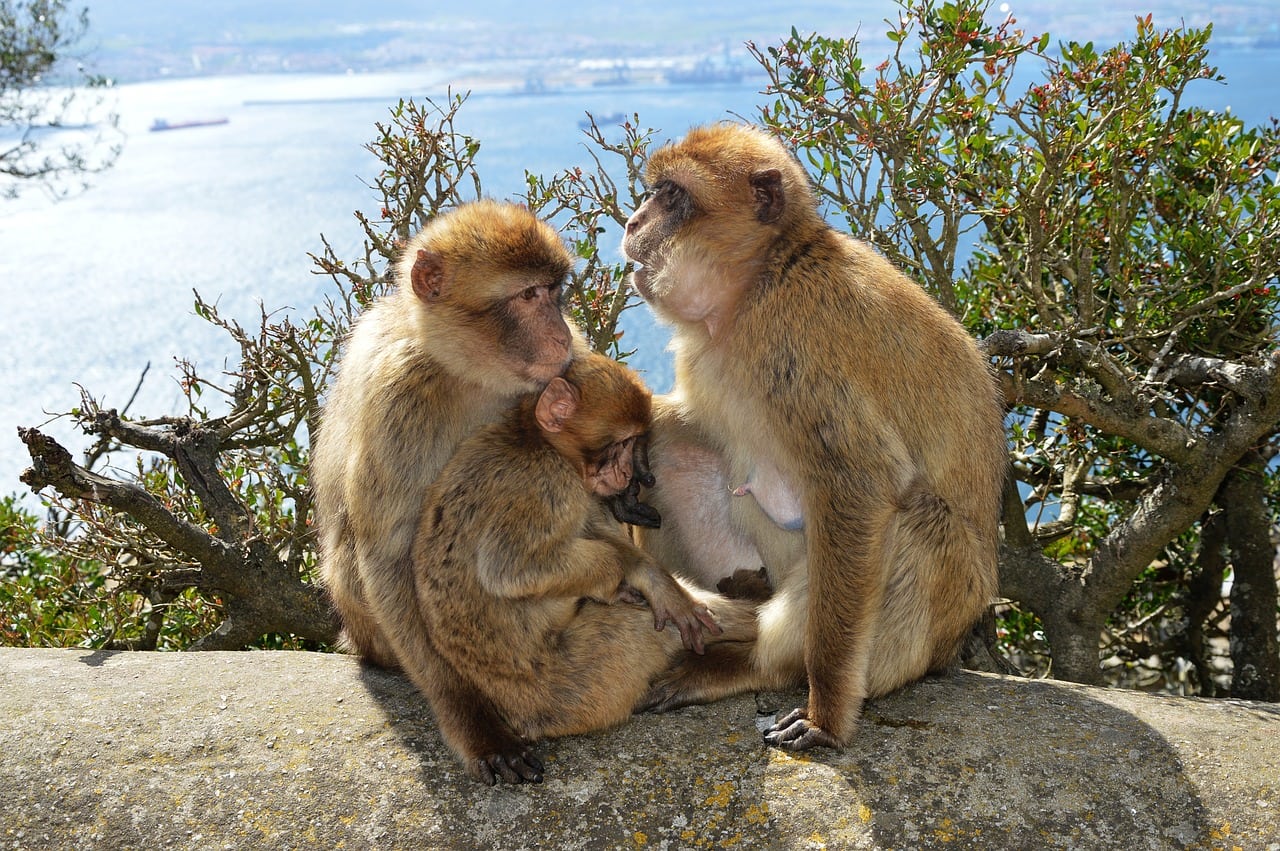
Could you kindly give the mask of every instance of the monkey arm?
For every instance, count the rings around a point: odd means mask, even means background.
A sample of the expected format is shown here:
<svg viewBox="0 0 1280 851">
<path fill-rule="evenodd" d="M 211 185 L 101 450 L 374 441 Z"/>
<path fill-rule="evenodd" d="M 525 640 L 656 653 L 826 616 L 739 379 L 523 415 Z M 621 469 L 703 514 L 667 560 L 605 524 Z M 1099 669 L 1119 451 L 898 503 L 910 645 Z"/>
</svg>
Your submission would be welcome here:
<svg viewBox="0 0 1280 851">
<path fill-rule="evenodd" d="M 837 418 L 808 406 L 811 415 L 801 415 L 788 433 L 790 453 L 800 461 L 808 584 L 804 663 L 810 686 L 808 708 L 780 719 L 766 737 L 771 743 L 793 749 L 839 745 L 848 741 L 868 690 L 872 645 L 878 629 L 902 506 L 917 473 L 899 433 L 866 401 L 856 395 Z"/>
<path fill-rule="evenodd" d="M 611 545 L 618 560 L 626 583 L 640 593 L 653 611 L 655 629 L 662 630 L 669 622 L 679 631 L 683 646 L 700 654 L 704 652 L 703 632 L 718 636 L 723 633 L 707 606 L 697 601 L 650 555 L 636 546 L 626 537 L 596 523 L 595 531 L 598 537 Z"/>
</svg>

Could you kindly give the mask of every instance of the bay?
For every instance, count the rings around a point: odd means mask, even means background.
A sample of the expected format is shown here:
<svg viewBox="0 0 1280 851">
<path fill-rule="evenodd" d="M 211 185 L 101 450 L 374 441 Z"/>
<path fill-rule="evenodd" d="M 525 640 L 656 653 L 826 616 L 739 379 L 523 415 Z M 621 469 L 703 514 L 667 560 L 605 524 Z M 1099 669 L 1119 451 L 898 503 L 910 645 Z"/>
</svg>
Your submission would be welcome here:
<svg viewBox="0 0 1280 851">
<path fill-rule="evenodd" d="M 351 211 L 374 211 L 376 160 L 363 147 L 399 97 L 444 99 L 450 75 L 431 71 L 348 75 L 264 75 L 166 80 L 120 86 L 114 95 L 127 145 L 116 167 L 96 177 L 90 190 L 57 204 L 32 191 L 0 208 L 0 495 L 22 490 L 17 474 L 29 462 L 14 429 L 47 422 L 49 413 L 76 406 L 81 385 L 107 406 L 124 406 L 148 363 L 151 367 L 131 412 L 153 416 L 182 411 L 175 359 L 191 359 L 206 376 L 235 366 L 233 344 L 192 312 L 194 289 L 247 327 L 255 327 L 260 309 L 292 308 L 305 316 L 332 283 L 313 274 L 308 252 L 320 253 L 323 233 L 341 256 L 356 258 L 362 237 Z M 509 198 L 520 192 L 526 170 L 546 174 L 590 163 L 577 122 L 586 114 L 638 113 L 641 124 L 659 128 L 658 139 L 679 137 L 692 125 L 732 116 L 752 117 L 761 98 L 757 81 L 716 87 L 589 87 L 542 95 L 499 90 L 474 94 L 459 114 L 458 129 L 482 140 L 478 163 L 487 196 Z M 1280 52 L 1242 49 L 1215 52 L 1229 85 L 1202 83 L 1194 93 L 1195 103 L 1233 110 L 1249 123 L 1260 123 L 1277 111 L 1269 90 L 1280 69 Z M 625 315 L 626 345 L 638 349 L 631 362 L 658 393 L 672 383 L 666 333 L 642 305 Z M 177 121 L 227 117 L 225 124 L 160 133 L 148 131 L 154 118 Z M 64 418 L 43 427 L 75 451 L 88 443 Z"/>
</svg>

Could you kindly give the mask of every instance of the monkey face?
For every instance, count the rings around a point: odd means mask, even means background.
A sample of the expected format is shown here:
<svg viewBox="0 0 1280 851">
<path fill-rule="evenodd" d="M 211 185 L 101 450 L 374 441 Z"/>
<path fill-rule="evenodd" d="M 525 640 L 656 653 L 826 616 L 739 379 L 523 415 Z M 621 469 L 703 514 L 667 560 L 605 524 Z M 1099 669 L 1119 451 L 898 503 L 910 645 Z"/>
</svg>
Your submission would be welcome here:
<svg viewBox="0 0 1280 851">
<path fill-rule="evenodd" d="M 512 370 L 532 382 L 544 384 L 563 372 L 571 357 L 572 336 L 563 313 L 563 287 L 560 279 L 550 283 L 530 283 L 496 304 L 486 314 L 495 327 L 495 336 L 500 342 L 501 354 Z"/>
<path fill-rule="evenodd" d="M 655 278 L 662 270 L 673 236 L 696 213 L 696 206 L 691 195 L 674 180 L 666 179 L 656 184 L 651 195 L 632 215 L 626 224 L 622 250 L 637 266 L 633 274 L 633 282 L 643 297 L 650 301 L 656 294 L 654 287 Z"/>
</svg>

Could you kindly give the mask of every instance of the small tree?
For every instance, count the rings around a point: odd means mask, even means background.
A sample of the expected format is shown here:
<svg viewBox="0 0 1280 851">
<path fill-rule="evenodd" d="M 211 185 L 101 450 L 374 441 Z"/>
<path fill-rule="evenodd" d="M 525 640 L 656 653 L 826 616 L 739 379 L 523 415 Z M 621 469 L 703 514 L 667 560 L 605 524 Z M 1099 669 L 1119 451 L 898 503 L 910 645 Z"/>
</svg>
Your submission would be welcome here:
<svg viewBox="0 0 1280 851">
<path fill-rule="evenodd" d="M 0 0 L 0 134 L 0 173 L 6 180 L 0 184 L 0 195 L 15 197 L 24 184 L 37 183 L 55 196 L 67 193 L 76 179 L 83 186 L 83 177 L 112 165 L 120 150 L 114 115 L 104 116 L 100 121 L 72 111 L 76 105 L 86 109 L 84 92 L 75 87 L 100 88 L 109 84 L 104 78 L 88 75 L 77 61 L 73 71 L 74 51 L 88 29 L 88 10 L 70 13 L 64 0 Z M 95 107 L 101 105 L 101 99 L 90 99 Z M 62 131 L 59 137 L 50 135 L 53 131 Z M 116 140 L 108 144 L 108 135 Z"/>
<path fill-rule="evenodd" d="M 1007 648 L 1026 659 L 1045 649 L 1057 677 L 1099 682 L 1101 642 L 1116 681 L 1134 682 L 1145 658 L 1168 683 L 1174 655 L 1191 661 L 1195 689 L 1214 691 L 1210 643 L 1228 611 L 1233 695 L 1280 699 L 1270 462 L 1280 422 L 1280 372 L 1274 335 L 1280 271 L 1280 128 L 1245 128 L 1236 118 L 1184 106 L 1186 89 L 1216 73 L 1205 64 L 1209 29 L 1159 32 L 1142 19 L 1133 40 L 1102 52 L 1071 42 L 1049 52 L 1049 36 L 1028 38 L 978 0 L 915 0 L 890 24 L 891 56 L 868 70 L 854 41 L 796 34 L 756 56 L 770 76 L 772 100 L 761 117 L 811 164 L 831 212 L 913 274 L 983 341 L 995 364 L 1009 410 L 1013 472 L 1006 494 L 1001 564 Z M 197 309 L 240 343 L 243 364 L 223 385 L 186 368 L 187 416 L 136 421 L 87 398 L 75 415 L 106 451 L 127 445 L 153 453 L 126 479 L 96 475 L 35 429 L 23 430 L 34 464 L 24 480 L 36 489 L 52 486 L 85 528 L 59 547 L 111 570 L 113 581 L 148 601 L 115 629 L 115 642 L 165 630 L 164 611 L 181 611 L 197 647 L 238 647 L 267 634 L 288 634 L 313 642 L 331 639 L 334 625 L 309 577 L 314 560 L 305 449 L 340 340 L 357 311 L 384 290 L 399 246 L 438 211 L 481 195 L 473 160 L 480 144 L 452 127 L 463 97 L 440 106 L 400 103 L 371 146 L 384 165 L 373 186 L 383 202 L 377 220 L 357 215 L 366 239 L 361 257 L 344 261 L 325 243 L 315 270 L 335 280 L 334 296 L 303 323 L 265 313 L 254 334 L 226 321 L 197 297 Z M 597 240 L 636 206 L 649 136 L 630 126 L 616 145 L 590 131 L 595 168 L 527 178 L 526 201 L 535 212 L 558 223 L 583 261 L 570 286 L 575 313 L 596 349 L 622 355 L 616 320 L 633 298 L 620 267 L 601 262 Z M 1220 589 L 1227 570 L 1235 581 L 1225 602 Z"/>
<path fill-rule="evenodd" d="M 770 75 L 774 100 L 762 116 L 812 163 L 832 211 L 928 285 L 943 304 L 981 336 L 998 365 L 1010 418 L 1014 467 L 1006 501 L 1001 569 L 1003 592 L 1042 620 L 1056 677 L 1098 682 L 1100 635 L 1122 653 L 1125 635 L 1150 635 L 1150 620 L 1161 617 L 1182 633 L 1200 627 L 1174 608 L 1206 618 L 1205 603 L 1191 593 L 1219 595 L 1226 545 L 1240 590 L 1231 603 L 1232 641 L 1236 672 L 1251 671 L 1252 686 L 1237 679 L 1233 694 L 1280 700 L 1280 660 L 1276 647 L 1276 601 L 1265 470 L 1280 419 L 1280 372 L 1273 330 L 1280 270 L 1280 134 L 1275 126 L 1247 129 L 1236 117 L 1184 106 L 1186 88 L 1216 74 L 1205 62 L 1210 29 L 1158 32 L 1143 18 L 1133 40 L 1101 52 L 1091 44 L 1067 43 L 1048 53 L 1049 35 L 1027 38 L 977 0 L 925 1 L 905 5 L 888 32 L 896 50 L 869 70 L 855 41 L 798 35 L 757 55 Z M 1178 587 L 1134 598 L 1135 582 L 1155 565 Z M 1027 81 L 1030 61 L 1040 65 L 1040 78 L 1026 88 Z M 1203 663 L 1205 646 L 1188 652 Z M 1199 524 L 1206 534 L 1184 538 Z"/>
<path fill-rule="evenodd" d="M 263 311 L 257 329 L 248 331 L 196 295 L 196 313 L 225 331 L 240 349 L 240 368 L 219 378 L 200 374 L 189 362 L 180 367 L 189 410 L 182 416 L 139 419 L 101 408 L 88 392 L 71 416 L 96 440 L 90 458 L 111 457 L 121 449 L 138 450 L 131 471 L 105 476 L 73 461 L 69 452 L 35 428 L 19 430 L 34 462 L 22 479 L 35 490 L 54 489 L 53 503 L 76 528 L 47 531 L 46 543 L 77 564 L 105 564 L 110 584 L 99 584 L 99 600 L 113 616 L 93 630 L 89 641 L 108 647 L 230 649 L 265 641 L 276 646 L 312 646 L 333 640 L 337 627 L 320 589 L 310 582 L 315 560 L 307 470 L 308 449 L 341 340 L 357 313 L 391 285 L 389 274 L 402 245 L 436 213 L 481 196 L 481 182 L 473 164 L 481 142 L 457 131 L 453 122 L 466 97 L 452 97 L 444 104 L 399 102 L 368 148 L 383 164 L 372 186 L 381 201 L 377 220 L 357 212 L 365 243 L 358 259 L 340 259 L 322 236 L 323 251 L 313 257 L 316 272 L 334 280 L 332 295 L 306 319 Z M 585 263 L 573 272 L 568 289 L 572 311 L 597 350 L 619 354 L 618 316 L 632 300 L 621 269 L 601 261 L 596 241 L 607 221 L 626 221 L 617 203 L 618 189 L 598 160 L 594 174 L 575 169 L 547 179 L 529 174 L 527 202 L 536 213 L 573 229 L 568 240 Z M 624 195 L 633 202 L 640 190 L 636 177 L 648 139 L 631 129 L 620 143 L 610 143 L 595 129 L 589 134 L 600 154 L 619 157 L 629 181 Z"/>
</svg>

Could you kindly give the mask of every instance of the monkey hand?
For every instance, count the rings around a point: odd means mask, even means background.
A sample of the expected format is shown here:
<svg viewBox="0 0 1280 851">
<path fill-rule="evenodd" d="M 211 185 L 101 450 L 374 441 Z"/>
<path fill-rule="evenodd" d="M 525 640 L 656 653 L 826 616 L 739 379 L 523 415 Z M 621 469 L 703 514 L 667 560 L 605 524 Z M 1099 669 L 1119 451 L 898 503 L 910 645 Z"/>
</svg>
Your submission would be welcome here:
<svg viewBox="0 0 1280 851">
<path fill-rule="evenodd" d="M 732 599 L 747 600 L 757 602 L 764 602 L 772 596 L 773 589 L 768 576 L 767 569 L 762 566 L 759 570 L 738 569 L 732 575 L 722 578 L 717 582 L 716 587 L 719 592 Z"/>
<path fill-rule="evenodd" d="M 475 779 L 489 786 L 493 786 L 500 781 L 511 784 L 519 784 L 524 782 L 541 783 L 543 779 L 543 764 L 530 750 L 517 744 L 505 748 L 500 752 L 475 757 L 469 760 L 467 766 L 469 774 Z"/>
<path fill-rule="evenodd" d="M 632 480 L 626 489 L 615 495 L 605 499 L 615 519 L 622 523 L 650 528 L 661 528 L 661 516 L 656 509 L 638 499 L 642 482 L 638 476 Z"/>
<path fill-rule="evenodd" d="M 840 742 L 830 733 L 808 720 L 806 708 L 801 707 L 778 719 L 772 727 L 765 731 L 764 738 L 768 744 L 788 750 L 799 751 L 821 746 L 836 749 L 842 748 Z"/>
<path fill-rule="evenodd" d="M 648 434 L 643 434 L 636 438 L 633 448 L 633 471 L 632 478 L 626 490 L 608 499 L 610 510 L 619 522 L 655 529 L 661 527 L 661 516 L 657 509 L 640 501 L 639 494 L 641 487 L 652 488 L 656 482 L 648 459 Z"/>
<path fill-rule="evenodd" d="M 679 631 L 684 648 L 701 655 L 705 652 L 703 637 L 704 631 L 714 636 L 720 635 L 723 631 L 707 606 L 694 600 L 675 582 L 671 581 L 669 585 L 662 585 L 649 597 L 649 604 L 653 612 L 655 630 L 662 630 L 669 623 Z"/>
</svg>

